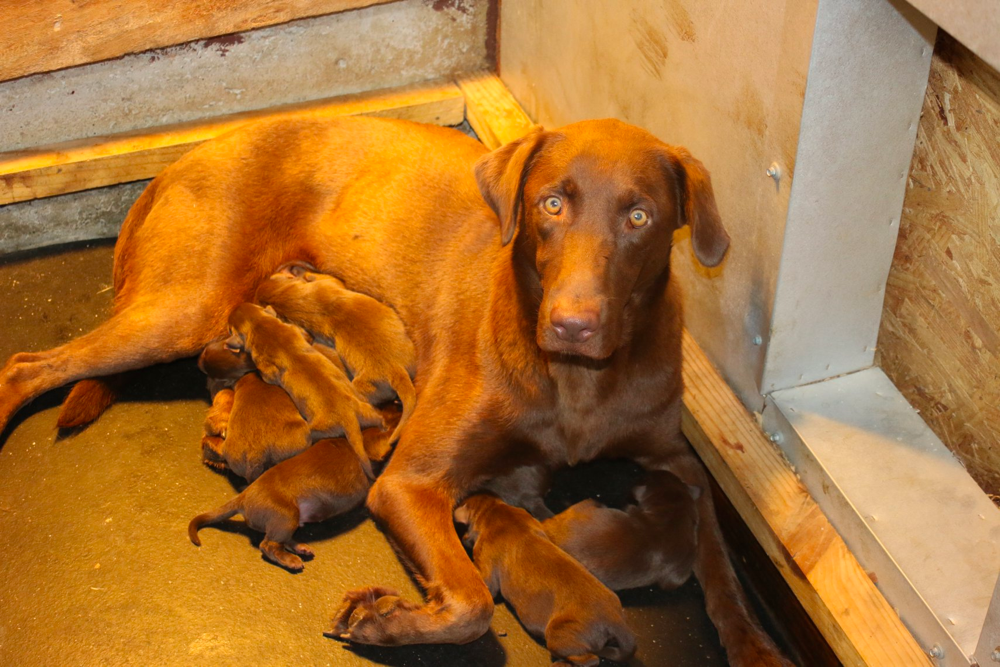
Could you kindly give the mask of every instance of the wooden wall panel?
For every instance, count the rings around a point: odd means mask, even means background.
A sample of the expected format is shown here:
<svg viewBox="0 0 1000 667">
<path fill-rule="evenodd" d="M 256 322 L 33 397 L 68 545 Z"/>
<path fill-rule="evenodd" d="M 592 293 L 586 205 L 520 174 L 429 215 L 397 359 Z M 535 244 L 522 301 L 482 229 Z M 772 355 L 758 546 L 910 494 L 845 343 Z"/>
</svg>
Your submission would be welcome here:
<svg viewBox="0 0 1000 667">
<path fill-rule="evenodd" d="M 287 22 L 295 19 L 343 11 L 388 2 L 393 0 L 219 0 L 208 3 L 197 0 L 92 0 L 85 2 L 74 0 L 49 0 L 42 2 L 25 2 L 21 0 L 0 0 L 0 14 L 3 18 L 4 29 L 0 34 L 0 81 L 113 58 L 128 54 Z"/>
<path fill-rule="evenodd" d="M 942 31 L 935 49 L 900 226 L 900 234 L 888 283 L 879 340 L 880 365 L 945 444 L 962 460 L 974 478 L 988 493 L 1000 494 L 1000 212 L 1000 74 Z"/>
</svg>

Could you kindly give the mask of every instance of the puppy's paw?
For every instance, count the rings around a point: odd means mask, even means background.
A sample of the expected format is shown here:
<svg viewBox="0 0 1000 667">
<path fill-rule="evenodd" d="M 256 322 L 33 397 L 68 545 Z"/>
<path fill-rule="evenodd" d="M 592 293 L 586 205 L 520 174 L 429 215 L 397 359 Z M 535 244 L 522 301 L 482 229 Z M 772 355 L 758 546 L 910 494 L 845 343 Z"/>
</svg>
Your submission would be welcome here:
<svg viewBox="0 0 1000 667">
<path fill-rule="evenodd" d="M 290 551 L 302 557 L 302 558 L 311 559 L 315 557 L 315 554 L 313 550 L 307 546 L 299 543 L 286 543 L 285 547 Z"/>
<path fill-rule="evenodd" d="M 282 544 L 264 539 L 260 545 L 260 549 L 266 558 L 294 573 L 300 572 L 305 568 L 302 559 L 298 556 L 286 550 Z"/>
<path fill-rule="evenodd" d="M 407 625 L 406 618 L 416 611 L 423 609 L 421 605 L 401 599 L 396 592 L 382 587 L 372 587 L 348 592 L 341 607 L 333 617 L 330 629 L 324 634 L 329 637 L 367 644 L 387 646 L 409 643 L 408 632 L 404 632 Z"/>
</svg>

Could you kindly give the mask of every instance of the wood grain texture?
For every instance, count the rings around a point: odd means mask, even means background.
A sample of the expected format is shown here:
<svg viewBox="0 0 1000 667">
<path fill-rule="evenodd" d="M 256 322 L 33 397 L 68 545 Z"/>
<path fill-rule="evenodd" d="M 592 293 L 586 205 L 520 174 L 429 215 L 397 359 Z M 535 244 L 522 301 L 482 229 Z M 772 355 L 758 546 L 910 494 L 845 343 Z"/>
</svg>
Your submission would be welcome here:
<svg viewBox="0 0 1000 667">
<path fill-rule="evenodd" d="M 464 99 L 460 90 L 451 82 L 434 81 L 406 87 L 297 104 L 119 135 L 91 138 L 32 150 L 0 154 L 0 205 L 80 191 L 92 188 L 150 178 L 199 143 L 252 121 L 304 115 L 317 118 L 352 115 L 384 116 L 447 125 L 460 124 L 464 115 Z"/>
<path fill-rule="evenodd" d="M 4 29 L 0 34 L 0 81 L 118 57 L 123 55 L 287 22 L 295 19 L 327 14 L 389 2 L 394 0 L 218 0 L 208 3 L 195 0 L 173 0 L 166 2 L 154 0 L 47 0 L 43 2 L 26 2 L 22 0 L 0 0 L 0 13 L 4 20 Z"/>
<path fill-rule="evenodd" d="M 534 124 L 514 98 L 506 86 L 495 73 L 487 71 L 479 71 L 458 77 L 456 81 L 466 99 L 466 118 L 480 139 L 488 148 L 493 149 L 523 136 Z"/>
<path fill-rule="evenodd" d="M 954 452 L 986 492 L 1000 495 L 1000 223 L 1000 74 L 945 33 L 939 32 L 907 187 L 897 245 L 887 286 L 878 346 L 880 366 L 948 448 Z"/>
<path fill-rule="evenodd" d="M 931 663 L 795 474 L 789 464 L 765 435 L 692 338 L 685 330 L 683 341 L 684 404 L 683 431 L 839 658 L 845 665 L 914 665 Z"/>
</svg>

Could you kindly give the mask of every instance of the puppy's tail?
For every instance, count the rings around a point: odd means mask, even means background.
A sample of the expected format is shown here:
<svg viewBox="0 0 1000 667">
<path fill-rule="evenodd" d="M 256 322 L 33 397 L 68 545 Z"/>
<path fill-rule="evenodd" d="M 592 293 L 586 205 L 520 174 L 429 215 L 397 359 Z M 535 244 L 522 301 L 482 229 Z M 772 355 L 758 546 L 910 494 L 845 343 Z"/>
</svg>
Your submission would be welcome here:
<svg viewBox="0 0 1000 667">
<path fill-rule="evenodd" d="M 390 444 L 395 444 L 398 440 L 401 434 L 403 428 L 414 410 L 417 398 L 415 388 L 409 375 L 404 369 L 398 369 L 390 379 L 390 385 L 397 394 L 402 405 L 402 413 L 398 423 L 390 438 Z"/>
<path fill-rule="evenodd" d="M 188 535 L 191 542 L 197 546 L 201 546 L 201 542 L 198 533 L 199 529 L 203 526 L 227 519 L 241 511 L 242 507 L 242 493 L 212 512 L 201 514 L 192 519 L 188 527 Z"/>
<path fill-rule="evenodd" d="M 348 419 L 346 424 L 344 424 L 345 436 L 348 442 L 358 457 L 361 466 L 366 476 L 370 480 L 374 480 L 375 478 L 371 463 L 364 446 L 364 442 L 360 426 L 357 421 Z"/>
<path fill-rule="evenodd" d="M 636 650 L 636 638 L 630 629 L 623 622 L 609 628 L 609 639 L 603 648 L 595 653 L 600 656 L 621 663 L 626 663 L 633 657 Z"/>
<path fill-rule="evenodd" d="M 93 422 L 109 407 L 116 401 L 125 382 L 124 374 L 103 377 L 84 379 L 76 383 L 67 396 L 60 410 L 57 420 L 57 426 L 62 429 L 79 427 Z"/>
</svg>

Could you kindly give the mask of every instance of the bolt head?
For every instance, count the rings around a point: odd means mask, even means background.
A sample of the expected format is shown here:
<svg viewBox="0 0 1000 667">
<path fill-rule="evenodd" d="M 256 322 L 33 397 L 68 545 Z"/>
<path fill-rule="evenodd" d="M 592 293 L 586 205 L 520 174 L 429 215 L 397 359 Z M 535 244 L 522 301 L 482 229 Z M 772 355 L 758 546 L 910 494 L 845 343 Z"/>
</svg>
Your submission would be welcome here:
<svg viewBox="0 0 1000 667">
<path fill-rule="evenodd" d="M 935 644 L 929 651 L 928 649 L 928 655 L 933 658 L 940 659 L 944 657 L 944 652 L 942 648 L 939 644 Z"/>
<path fill-rule="evenodd" d="M 1000 646 L 999 646 L 994 649 L 994 650 L 990 656 L 992 661 L 1000 663 Z"/>
<path fill-rule="evenodd" d="M 754 335 L 753 341 L 752 341 L 755 346 L 759 346 L 763 343 L 762 338 L 760 335 L 756 335 L 755 337 Z"/>
</svg>

